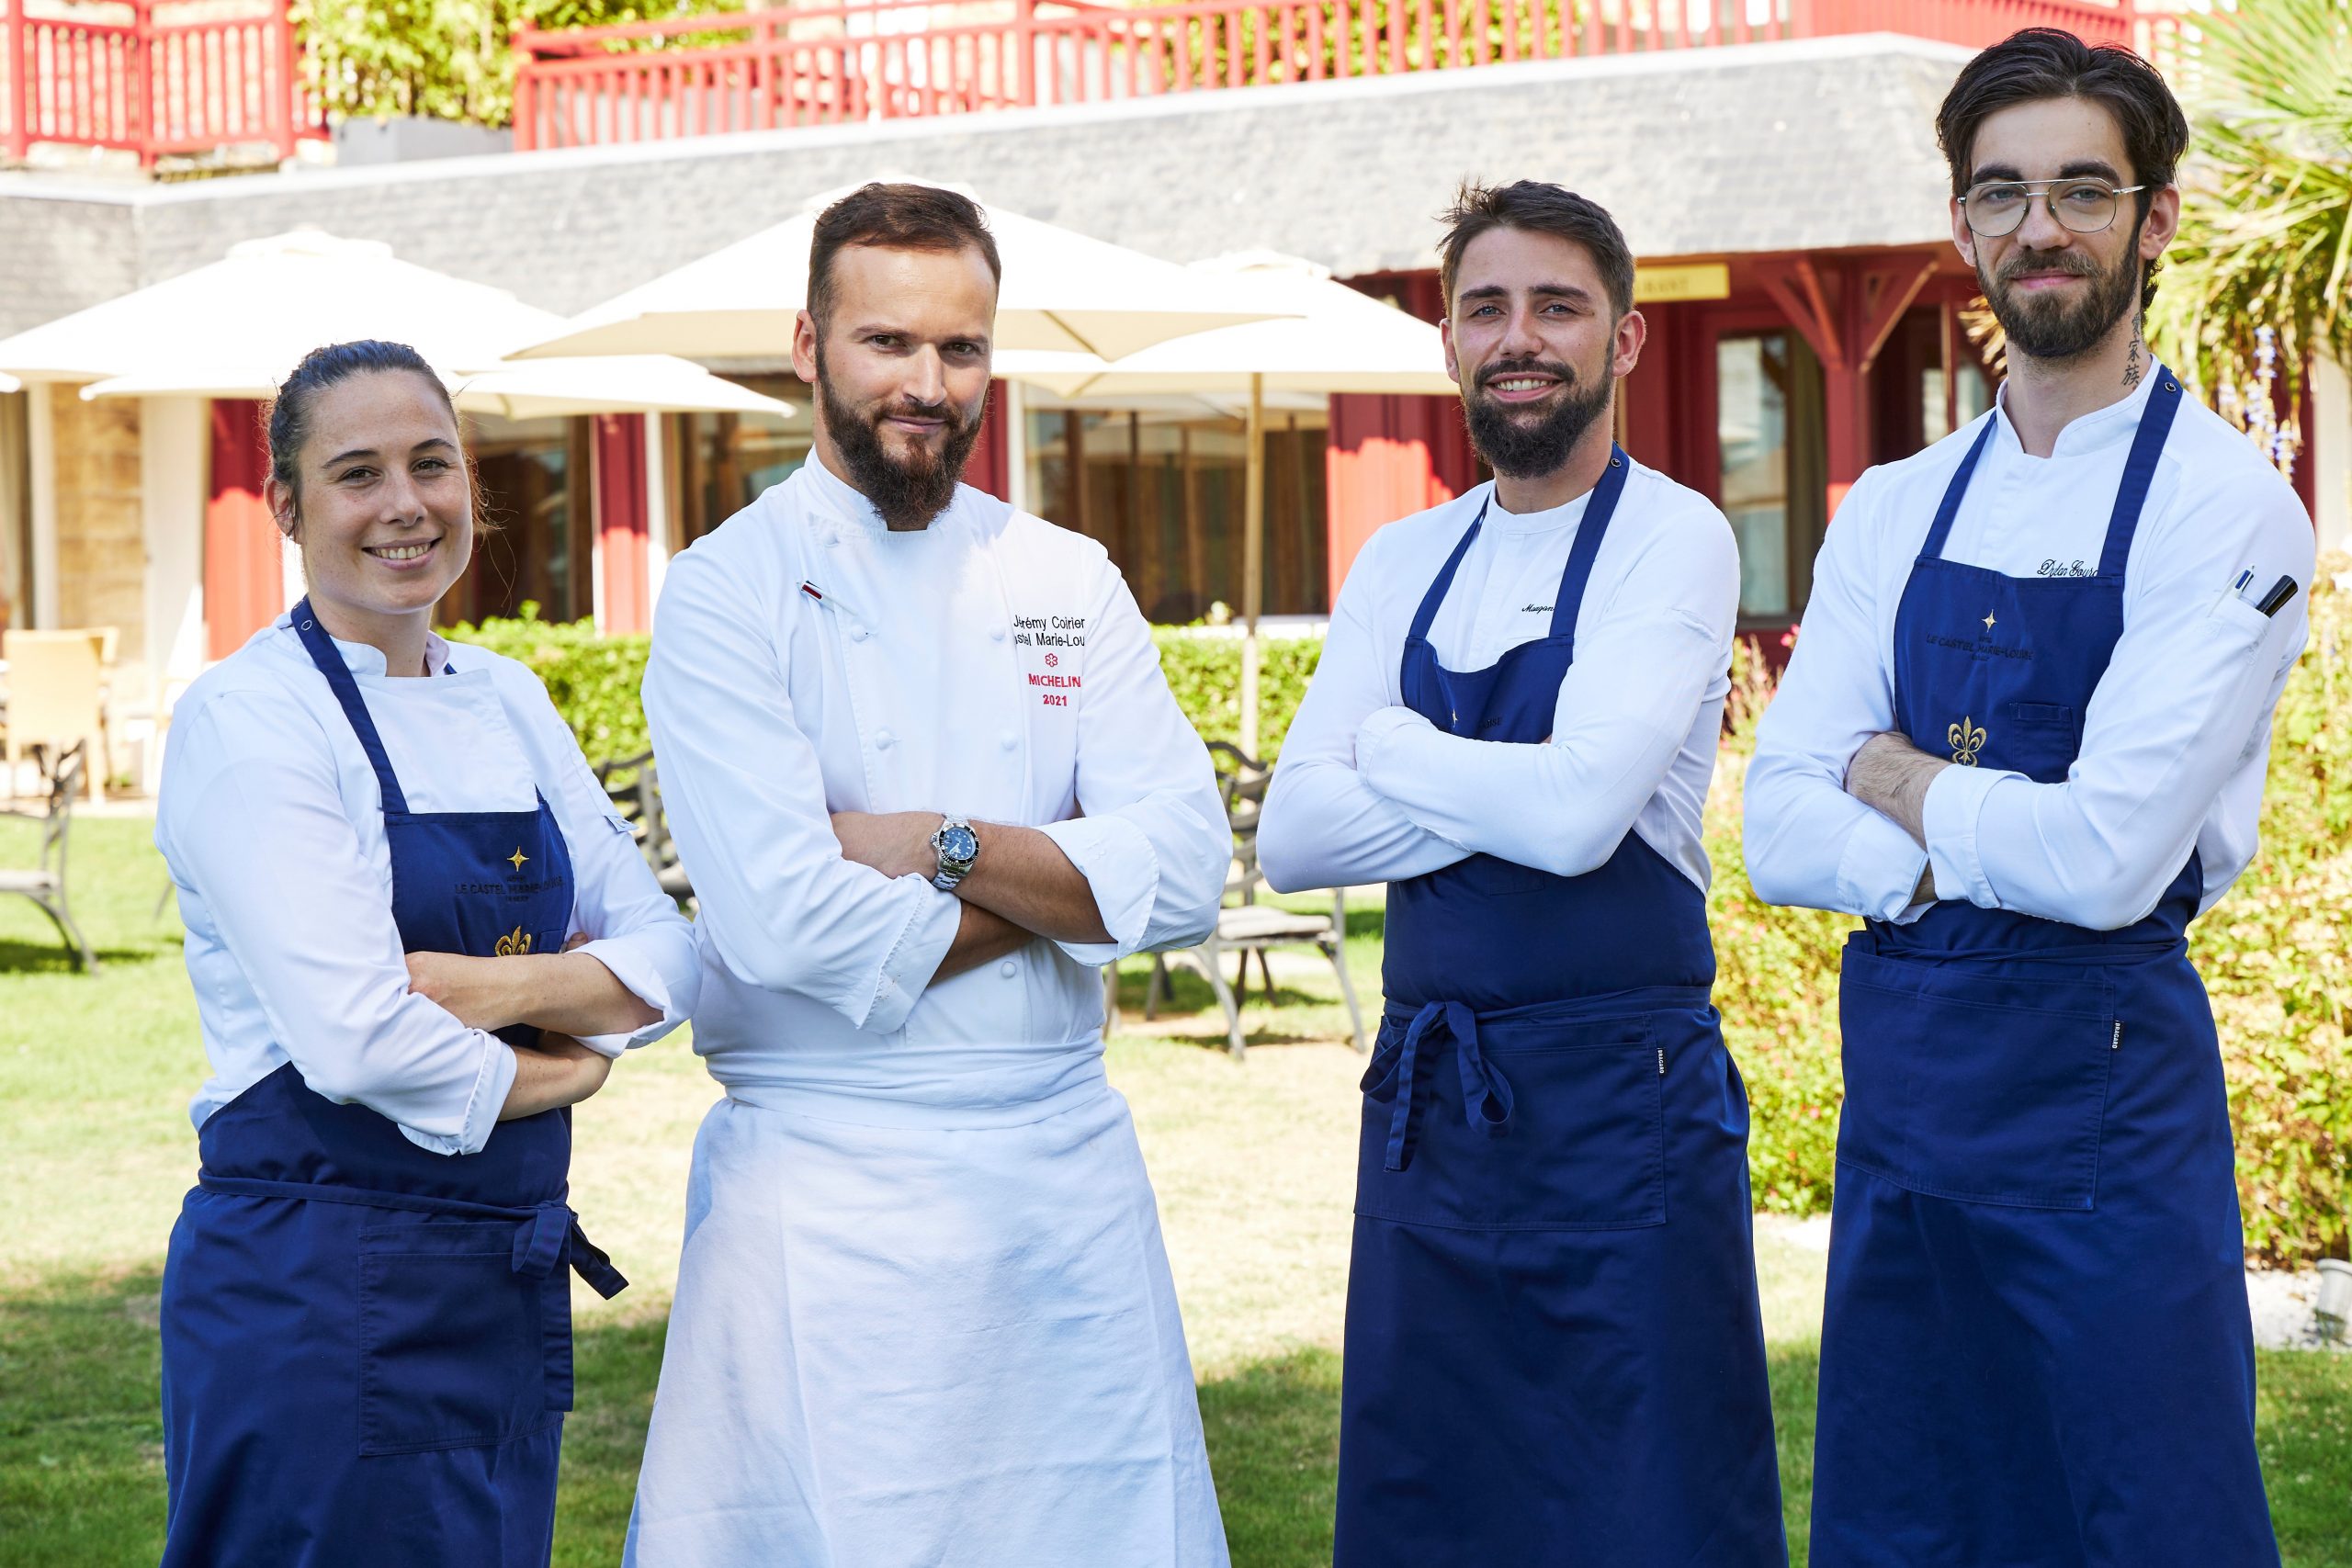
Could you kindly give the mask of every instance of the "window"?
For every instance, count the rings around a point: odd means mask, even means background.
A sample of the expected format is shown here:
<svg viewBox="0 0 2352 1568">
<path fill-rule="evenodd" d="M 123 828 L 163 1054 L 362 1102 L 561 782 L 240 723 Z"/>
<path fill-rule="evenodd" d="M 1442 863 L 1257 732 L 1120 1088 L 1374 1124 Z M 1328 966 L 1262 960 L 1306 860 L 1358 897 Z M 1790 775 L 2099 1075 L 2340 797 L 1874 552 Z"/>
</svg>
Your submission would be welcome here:
<svg viewBox="0 0 2352 1568">
<path fill-rule="evenodd" d="M 1102 541 L 1122 570 L 1148 620 L 1176 625 L 1203 618 L 1220 602 L 1237 617 L 1241 612 L 1246 457 L 1244 423 L 1187 400 L 1151 409 L 1039 408 L 1033 394 L 1028 432 L 1029 502 L 1041 516 Z M 1265 417 L 1263 615 L 1321 615 L 1328 610 L 1325 413 L 1319 408 L 1270 412 Z"/>
<path fill-rule="evenodd" d="M 1810 586 L 1811 561 L 1820 541 L 1826 492 L 1822 476 L 1823 408 L 1820 370 L 1809 349 L 1791 332 L 1725 335 L 1716 340 L 1716 423 L 1720 502 L 1736 533 L 1741 562 L 1740 619 L 1743 625 L 1789 624 Z"/>
<path fill-rule="evenodd" d="M 805 414 L 791 424 L 767 414 L 722 412 L 673 415 L 669 420 L 667 450 L 671 457 L 669 515 L 673 519 L 673 547 L 683 547 L 713 530 L 768 489 L 785 480 L 808 459 L 813 416 Z M 815 390 L 790 375 L 747 375 L 729 378 L 757 391 L 806 407 Z"/>
<path fill-rule="evenodd" d="M 588 421 L 577 419 L 514 421 L 482 415 L 472 420 L 471 449 L 481 486 L 482 516 L 497 527 L 478 531 L 471 565 L 439 607 L 444 623 L 517 615 L 526 603 L 535 604 L 542 619 L 570 622 L 591 615 L 589 534 L 593 511 L 589 492 Z"/>
</svg>

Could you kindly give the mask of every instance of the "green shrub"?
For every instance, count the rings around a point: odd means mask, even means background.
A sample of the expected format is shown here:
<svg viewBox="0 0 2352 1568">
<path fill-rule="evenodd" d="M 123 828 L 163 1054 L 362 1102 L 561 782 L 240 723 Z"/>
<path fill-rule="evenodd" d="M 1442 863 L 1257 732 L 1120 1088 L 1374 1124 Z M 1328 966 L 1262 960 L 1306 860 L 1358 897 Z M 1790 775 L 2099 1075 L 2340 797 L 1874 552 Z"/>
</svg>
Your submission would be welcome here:
<svg viewBox="0 0 2352 1568">
<path fill-rule="evenodd" d="M 650 647 L 647 635 L 599 636 L 589 620 L 563 623 L 539 620 L 537 604 L 525 603 L 522 616 L 446 627 L 444 637 L 481 646 L 522 662 L 539 677 L 592 763 L 632 756 L 650 749 L 639 692 Z"/>
<path fill-rule="evenodd" d="M 1164 627 L 1154 630 L 1164 673 L 1180 706 L 1204 739 L 1239 742 L 1241 642 L 1238 637 L 1203 634 L 1189 628 Z M 1261 637 L 1259 752 L 1267 759 L 1277 754 L 1320 656 L 1321 637 Z"/>
</svg>

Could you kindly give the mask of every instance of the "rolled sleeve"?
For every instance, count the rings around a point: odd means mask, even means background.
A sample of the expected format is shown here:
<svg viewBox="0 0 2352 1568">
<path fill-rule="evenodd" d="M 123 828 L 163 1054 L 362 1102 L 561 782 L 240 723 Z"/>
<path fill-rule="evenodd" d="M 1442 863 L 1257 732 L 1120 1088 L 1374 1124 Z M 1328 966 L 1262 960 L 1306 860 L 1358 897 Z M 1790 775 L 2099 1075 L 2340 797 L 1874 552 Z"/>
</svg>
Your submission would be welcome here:
<svg viewBox="0 0 2352 1568">
<path fill-rule="evenodd" d="M 637 998 L 662 1015 L 658 1020 L 635 1031 L 578 1037 L 582 1043 L 608 1056 L 617 1057 L 626 1050 L 658 1040 L 688 1020 L 698 987 L 689 985 L 683 998 L 673 982 L 676 964 L 657 961 L 641 942 L 617 938 L 592 941 L 575 951 L 595 958 Z M 686 963 L 695 963 L 690 933 L 684 943 Z M 698 970 L 687 971 L 698 981 Z"/>
<path fill-rule="evenodd" d="M 1133 823 L 1114 817 L 1076 818 L 1041 828 L 1086 879 L 1110 941 L 1099 943 L 1059 942 L 1056 944 L 1080 964 L 1101 965 L 1138 951 L 1144 946 L 1160 883 L 1159 859 L 1148 836 Z"/>
<path fill-rule="evenodd" d="M 962 915 L 962 902 L 952 895 L 941 892 L 918 875 L 896 879 L 899 886 L 912 885 L 922 894 L 883 964 L 864 1027 L 871 1031 L 892 1032 L 901 1028 L 945 958 L 958 932 Z"/>
<path fill-rule="evenodd" d="M 1088 880 L 1111 942 L 1058 944 L 1081 964 L 1103 964 L 1135 952 L 1194 946 L 1213 930 L 1232 852 L 1231 835 L 1208 754 L 1168 688 L 1149 631 L 1123 579 L 1105 557 L 1086 673 L 1073 792 L 1075 811 L 1062 820 L 1039 826 Z"/>
<path fill-rule="evenodd" d="M 1872 810 L 1854 822 L 1839 856 L 1836 877 L 1836 901 L 1830 908 L 1898 924 L 1916 919 L 1928 904 L 1913 905 L 1913 897 L 1928 859 L 1928 853 L 1893 819 Z"/>
<path fill-rule="evenodd" d="M 396 1123 L 404 1137 L 422 1149 L 446 1156 L 471 1155 L 483 1149 L 502 1113 L 518 1071 L 517 1060 L 511 1047 L 484 1051 L 481 1065 L 465 1111 L 460 1131 L 454 1137 L 427 1134 L 405 1123 Z"/>
<path fill-rule="evenodd" d="M 1928 862 L 1934 867 L 1937 890 L 1941 897 L 1963 898 L 1980 908 L 1996 908 L 1998 900 L 1985 875 L 1980 851 L 1980 827 L 1987 797 L 2006 781 L 2028 782 L 2021 773 L 1955 765 L 1944 768 L 1931 783 L 1924 801 L 1923 817 Z"/>
</svg>

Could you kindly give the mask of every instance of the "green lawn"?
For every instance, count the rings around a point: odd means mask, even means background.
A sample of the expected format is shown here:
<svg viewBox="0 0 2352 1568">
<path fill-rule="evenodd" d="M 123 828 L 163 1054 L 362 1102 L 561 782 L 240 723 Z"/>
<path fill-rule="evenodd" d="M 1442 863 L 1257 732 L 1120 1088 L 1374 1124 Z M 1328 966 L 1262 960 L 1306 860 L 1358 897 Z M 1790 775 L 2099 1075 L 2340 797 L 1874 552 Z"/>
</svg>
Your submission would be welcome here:
<svg viewBox="0 0 2352 1568">
<path fill-rule="evenodd" d="M 187 1094 L 203 1075 L 175 920 L 153 908 L 164 880 L 143 821 L 105 818 L 77 824 L 74 888 L 104 971 L 93 980 L 71 973 L 42 920 L 21 900 L 0 900 L 0 1568 L 151 1563 L 158 1553 L 163 1511 L 155 1314 L 163 1247 L 196 1163 Z M 1159 1196 L 1201 1386 L 1202 1409 L 1238 1568 L 1304 1568 L 1328 1562 L 1340 1359 L 1337 1354 L 1359 1071 L 1326 970 L 1278 963 L 1275 1008 L 1253 1007 L 1250 1061 L 1238 1068 L 1206 1044 L 1223 1039 L 1204 985 L 1180 970 L 1170 1011 L 1151 1033 L 1123 1034 L 1112 1050 L 1112 1073 L 1133 1104 Z M 693 1125 L 716 1095 L 684 1043 L 675 1039 L 628 1060 L 577 1120 L 576 1203 L 636 1285 L 615 1303 L 580 1301 L 579 1408 L 569 1427 L 558 1561 L 570 1565 L 616 1562 L 660 1359 Z M 2352 1358 L 2265 1354 L 2262 1364 L 2262 1457 L 2288 1561 L 2294 1568 L 2352 1568 Z M 1822 1258 L 1815 1237 L 1782 1222 L 1758 1231 L 1791 1533 L 1802 1562 Z M 1351 947 L 1360 994 L 1376 1006 L 1379 911 L 1355 912 Z M 26 824 L 0 820 L 0 864 L 25 863 L 33 847 Z M 1138 1032 L 1143 964 L 1124 977 L 1125 1019 Z"/>
</svg>

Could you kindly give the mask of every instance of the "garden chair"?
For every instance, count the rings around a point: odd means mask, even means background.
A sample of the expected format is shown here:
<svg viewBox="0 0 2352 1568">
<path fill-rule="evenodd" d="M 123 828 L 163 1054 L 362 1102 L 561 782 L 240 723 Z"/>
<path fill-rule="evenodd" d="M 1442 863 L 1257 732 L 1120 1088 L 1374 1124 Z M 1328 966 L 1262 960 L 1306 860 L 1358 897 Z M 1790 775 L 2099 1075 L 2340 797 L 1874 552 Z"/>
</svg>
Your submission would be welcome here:
<svg viewBox="0 0 2352 1568">
<path fill-rule="evenodd" d="M 78 744 L 105 745 L 104 661 L 115 640 L 112 627 L 58 631 L 0 631 L 0 656 L 8 665 L 8 705 L 5 743 L 0 743 L 0 766 L 9 773 L 12 799 L 16 762 L 26 756 L 47 752 L 62 760 L 65 750 Z M 81 773 L 92 801 L 99 799 L 103 770 L 90 768 L 86 750 Z"/>
<path fill-rule="evenodd" d="M 54 923 L 85 973 L 97 968 L 95 953 L 72 917 L 67 902 L 66 857 L 74 796 L 85 775 L 87 743 L 77 743 L 60 757 L 48 780 L 48 796 L 39 863 L 34 869 L 0 868 L 0 894 L 17 894 L 33 900 Z M 10 810 L 0 815 L 30 816 L 35 814 Z"/>
<path fill-rule="evenodd" d="M 1344 958 L 1345 914 L 1343 890 L 1334 889 L 1329 913 L 1301 913 L 1255 902 L 1264 879 L 1258 863 L 1256 840 L 1260 816 L 1272 769 L 1225 741 L 1209 742 L 1235 847 L 1216 926 L 1209 937 L 1193 949 L 1155 954 L 1144 1006 L 1146 1020 L 1153 1018 L 1165 987 L 1168 960 L 1182 960 L 1203 972 L 1217 997 L 1228 1024 L 1228 1052 L 1238 1061 L 1246 1049 L 1240 1015 L 1250 957 L 1256 956 L 1269 999 L 1274 987 L 1266 953 L 1278 947 L 1314 947 L 1332 964 L 1350 1017 L 1354 1047 L 1361 1053 L 1368 1050 L 1358 1004 Z M 1239 955 L 1235 983 L 1228 987 L 1220 965 L 1227 953 Z"/>
<path fill-rule="evenodd" d="M 595 765 L 594 770 L 620 817 L 631 825 L 633 836 L 661 886 L 685 911 L 692 912 L 695 904 L 694 892 L 667 825 L 662 803 L 653 755 L 650 750 L 630 758 L 607 760 Z M 614 784 L 615 775 L 624 776 L 626 782 Z"/>
</svg>

